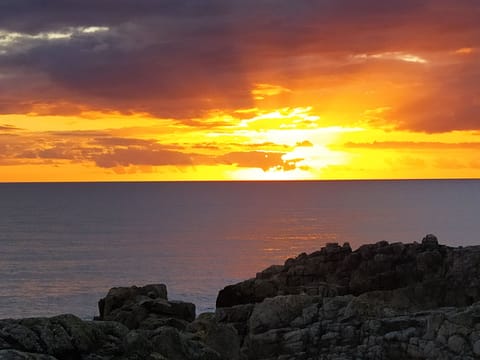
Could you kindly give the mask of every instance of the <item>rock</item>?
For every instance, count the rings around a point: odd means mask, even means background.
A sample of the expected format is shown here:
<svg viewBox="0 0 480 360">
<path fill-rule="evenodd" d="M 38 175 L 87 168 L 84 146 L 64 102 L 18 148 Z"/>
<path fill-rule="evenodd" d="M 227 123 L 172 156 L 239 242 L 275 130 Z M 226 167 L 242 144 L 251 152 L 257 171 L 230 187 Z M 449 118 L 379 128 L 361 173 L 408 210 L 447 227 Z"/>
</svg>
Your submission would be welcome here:
<svg viewBox="0 0 480 360">
<path fill-rule="evenodd" d="M 465 352 L 466 348 L 465 349 L 466 343 L 466 342 L 461 336 L 457 335 L 452 335 L 448 340 L 448 347 L 455 353 L 460 354 Z"/>
<path fill-rule="evenodd" d="M 450 248 L 439 244 L 437 239 L 433 234 L 426 235 L 421 243 L 404 244 L 398 243 L 390 244 L 384 241 L 371 245 L 364 245 L 352 252 L 349 246 L 332 243 L 320 250 L 309 255 L 303 253 L 294 259 L 287 260 L 283 266 L 273 266 L 260 273 L 254 278 L 235 285 L 228 286 L 219 292 L 217 299 L 217 307 L 231 307 L 236 305 L 260 302 L 267 298 L 279 295 L 298 294 L 304 293 L 326 297 L 348 294 L 359 295 L 369 292 L 393 290 L 409 287 L 412 291 L 411 303 L 419 302 L 423 304 L 425 309 L 444 306 L 466 306 L 480 300 L 480 247 Z"/>
<path fill-rule="evenodd" d="M 190 322 L 195 319 L 195 305 L 191 303 L 179 301 L 168 301 L 161 299 L 153 299 L 140 302 L 140 305 L 145 308 L 150 315 L 154 314 L 165 317 L 170 317 L 183 320 Z"/>
<path fill-rule="evenodd" d="M 199 360 L 221 360 L 221 355 L 205 343 L 220 344 L 230 330 L 236 335 L 235 331 L 231 325 L 217 324 L 217 335 L 210 329 L 211 335 L 207 335 L 204 342 L 197 341 L 192 333 L 185 331 L 189 321 L 193 321 L 195 316 L 195 308 L 193 304 L 166 300 L 166 288 L 154 285 L 141 288 L 120 288 L 112 289 L 103 301 L 103 317 L 115 317 L 125 324 L 115 321 L 84 321 L 72 315 L 62 315 L 50 318 L 36 318 L 0 320 L 0 343 L 1 359 L 49 360 L 81 360 L 98 360 L 117 359 L 134 360 L 147 359 L 156 360 L 160 359 Z M 233 339 L 229 351 L 239 352 L 238 336 Z M 132 319 L 139 319 L 142 315 L 138 328 L 129 329 Z M 128 317 L 129 309 L 133 314 Z"/>
<path fill-rule="evenodd" d="M 165 317 L 158 317 L 155 315 L 150 315 L 140 323 L 140 328 L 146 330 L 154 330 L 160 327 L 165 326 L 176 328 L 177 330 L 184 331 L 189 326 L 189 322 L 181 319 Z"/>
<path fill-rule="evenodd" d="M 273 265 L 271 266 L 259 273 L 257 273 L 256 278 L 259 279 L 269 279 L 273 277 L 280 272 L 283 268 L 283 266 L 279 265 Z"/>
<path fill-rule="evenodd" d="M 424 247 L 433 248 L 434 248 L 438 247 L 438 240 L 436 236 L 432 234 L 427 234 L 422 240 L 422 244 Z"/>
<path fill-rule="evenodd" d="M 223 360 L 238 360 L 240 356 L 240 337 L 235 327 L 231 324 L 219 323 L 214 313 L 203 313 L 193 322 L 189 324 L 188 331 L 194 334 L 209 347 L 219 353 Z"/>
<path fill-rule="evenodd" d="M 237 331 L 234 326 L 228 324 L 224 324 L 214 323 L 213 326 L 209 327 L 205 338 L 205 344 L 212 349 L 216 351 L 221 355 L 222 359 L 229 360 L 238 360 L 240 357 L 240 338 Z"/>
<path fill-rule="evenodd" d="M 99 301 L 99 308 L 100 316 L 96 319 L 100 320 L 115 321 L 122 323 L 130 329 L 136 329 L 140 328 L 151 329 L 164 325 L 172 325 L 177 328 L 184 328 L 187 324 L 183 324 L 179 321 L 192 322 L 195 318 L 195 305 L 191 303 L 167 300 L 167 290 L 165 285 L 161 284 L 159 285 L 149 285 L 142 287 L 120 287 L 110 289 L 106 297 Z"/>
<path fill-rule="evenodd" d="M 16 350 L 21 352 L 43 354 L 52 356 L 61 359 L 67 359 L 72 358 L 78 354 L 99 353 L 109 353 L 114 354 L 122 352 L 122 346 L 123 338 L 128 334 L 128 329 L 119 323 L 104 323 L 83 321 L 72 315 L 61 315 L 50 318 L 31 318 L 15 320 L 0 320 L 0 337 L 2 345 L 2 350 Z"/>
<path fill-rule="evenodd" d="M 148 359 L 221 360 L 221 356 L 206 344 L 192 339 L 190 334 L 167 326 L 163 326 L 155 330 L 131 330 L 119 323 L 111 321 L 83 321 L 71 315 L 63 315 L 58 317 L 48 318 L 35 318 L 15 320 L 0 320 L 0 329 L 0 359 L 41 360 L 61 360 L 80 359 L 91 360 L 120 359 Z M 227 324 L 220 327 L 226 328 Z"/>
<path fill-rule="evenodd" d="M 210 327 L 217 322 L 215 317 L 215 313 L 209 312 L 205 313 L 203 313 L 198 316 L 194 321 L 188 324 L 187 329 L 188 332 L 196 334 L 201 338 L 204 338 Z"/>
<path fill-rule="evenodd" d="M 230 307 L 220 308 L 216 308 L 215 316 L 218 321 L 225 322 L 233 323 L 238 322 L 243 322 L 248 320 L 255 306 L 254 304 L 248 304 L 244 305 L 239 305 Z"/>
<path fill-rule="evenodd" d="M 473 351 L 475 355 L 480 356 L 480 340 L 477 340 L 473 345 Z"/>
<path fill-rule="evenodd" d="M 371 245 L 365 245 L 353 252 L 347 246 L 341 247 L 337 244 L 329 244 L 322 250 L 287 260 L 283 266 L 271 267 L 251 279 L 220 291 L 217 300 L 216 320 L 245 330 L 240 333 L 241 352 L 245 359 L 388 359 L 472 359 L 479 356 L 480 348 L 480 317 L 480 247 L 450 248 L 439 244 L 435 236 L 427 235 L 420 244 L 388 243 L 384 241 Z M 269 287 L 276 290 L 276 295 L 263 297 L 256 287 L 267 280 Z"/>
<path fill-rule="evenodd" d="M 48 355 L 38 354 L 27 353 L 9 349 L 10 350 L 0 350 L 0 359 L 5 360 L 57 360 L 57 359 L 53 357 Z"/>
<path fill-rule="evenodd" d="M 276 358 L 277 356 L 282 354 L 283 335 L 289 331 L 286 329 L 274 329 L 258 334 L 251 334 L 245 338 L 245 341 L 242 349 L 242 353 L 245 354 L 247 359 L 263 359 Z"/>
<path fill-rule="evenodd" d="M 249 326 L 250 332 L 254 334 L 267 331 L 267 330 L 272 329 L 288 327 L 293 320 L 302 314 L 303 309 L 314 302 L 314 298 L 307 295 L 290 295 L 286 296 L 278 296 L 274 298 L 269 298 L 262 302 L 256 305 L 249 320 Z"/>
<path fill-rule="evenodd" d="M 216 352 L 201 342 L 189 339 L 187 335 L 183 334 L 174 328 L 166 327 L 162 327 L 156 331 L 152 339 L 153 346 L 157 351 L 168 359 L 183 360 L 221 360 L 221 356 Z"/>
<path fill-rule="evenodd" d="M 241 337 L 245 336 L 248 331 L 248 321 L 254 308 L 254 304 L 248 304 L 244 305 L 239 305 L 227 308 L 217 308 L 215 313 L 215 317 L 216 321 L 230 324 L 234 326 L 237 332 Z"/>
<path fill-rule="evenodd" d="M 275 280 L 269 279 L 263 279 L 264 275 L 260 272 L 259 279 L 253 280 L 249 280 L 234 286 L 228 286 L 223 289 L 217 300 L 216 307 L 229 307 L 231 306 L 259 302 L 268 297 L 272 297 L 278 294 L 278 289 Z"/>
<path fill-rule="evenodd" d="M 148 285 L 139 288 L 135 286 L 129 287 L 118 287 L 110 289 L 106 297 L 99 300 L 98 308 L 99 306 L 100 319 L 102 319 L 114 311 L 121 308 L 138 302 L 142 299 L 162 299 L 167 300 L 167 287 L 163 284 L 155 284 L 153 285 Z"/>
</svg>

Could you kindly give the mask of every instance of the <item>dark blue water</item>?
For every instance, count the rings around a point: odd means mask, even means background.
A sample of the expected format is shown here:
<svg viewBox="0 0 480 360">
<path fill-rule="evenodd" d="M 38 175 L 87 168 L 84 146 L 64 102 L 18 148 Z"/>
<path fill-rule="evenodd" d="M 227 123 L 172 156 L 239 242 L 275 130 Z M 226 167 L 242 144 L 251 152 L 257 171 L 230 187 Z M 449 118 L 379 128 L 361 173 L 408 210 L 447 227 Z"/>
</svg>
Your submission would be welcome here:
<svg viewBox="0 0 480 360">
<path fill-rule="evenodd" d="M 199 312 L 213 309 L 218 290 L 228 284 L 254 276 L 257 271 L 301 252 L 312 252 L 328 242 L 349 242 L 355 248 L 362 244 L 381 240 L 409 242 L 419 240 L 427 233 L 435 233 L 443 243 L 451 245 L 471 245 L 480 243 L 480 180 L 452 180 L 446 181 L 282 182 L 119 183 L 49 184 L 0 184 L 0 317 L 41 316 L 69 312 L 88 319 L 97 313 L 96 302 L 113 286 L 143 285 L 149 283 L 167 283 L 170 298 L 196 302 Z"/>
</svg>

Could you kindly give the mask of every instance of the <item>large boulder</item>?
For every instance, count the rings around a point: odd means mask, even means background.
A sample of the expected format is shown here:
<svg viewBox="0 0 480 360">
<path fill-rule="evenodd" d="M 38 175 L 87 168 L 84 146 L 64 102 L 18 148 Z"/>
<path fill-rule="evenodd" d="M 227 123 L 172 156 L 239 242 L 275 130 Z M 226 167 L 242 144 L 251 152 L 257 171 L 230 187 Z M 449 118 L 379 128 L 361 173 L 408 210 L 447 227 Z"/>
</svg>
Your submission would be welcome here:
<svg viewBox="0 0 480 360">
<path fill-rule="evenodd" d="M 168 300 L 166 284 L 153 284 L 140 287 L 135 286 L 127 287 L 116 287 L 109 290 L 106 297 L 99 300 L 98 306 L 101 318 L 108 316 L 113 312 L 123 307 L 135 304 L 143 300 L 152 299 L 161 299 Z"/>
<path fill-rule="evenodd" d="M 147 285 L 143 287 L 119 287 L 110 289 L 105 298 L 100 299 L 98 304 L 100 315 L 96 320 L 116 321 L 122 323 L 130 329 L 146 328 L 151 329 L 166 325 L 181 329 L 185 327 L 187 323 L 195 320 L 195 305 L 191 303 L 179 301 L 168 301 L 167 296 L 167 290 L 165 285 L 160 284 L 158 285 Z"/>
</svg>

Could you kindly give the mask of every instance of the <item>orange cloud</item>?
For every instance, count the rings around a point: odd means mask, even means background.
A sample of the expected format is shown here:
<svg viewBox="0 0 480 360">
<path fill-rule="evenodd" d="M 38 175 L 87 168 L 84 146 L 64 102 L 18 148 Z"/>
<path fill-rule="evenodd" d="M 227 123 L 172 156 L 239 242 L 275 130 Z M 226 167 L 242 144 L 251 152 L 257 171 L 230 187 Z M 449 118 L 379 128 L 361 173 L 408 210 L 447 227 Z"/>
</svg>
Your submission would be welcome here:
<svg viewBox="0 0 480 360">
<path fill-rule="evenodd" d="M 457 167 L 463 176 L 477 176 L 473 152 L 479 148 L 474 133 L 480 131 L 480 52 L 480 2 L 465 0 L 406 0 L 402 1 L 358 0 L 278 2 L 222 0 L 168 2 L 148 0 L 116 1 L 115 12 L 96 0 L 72 3 L 56 2 L 52 7 L 34 0 L 0 2 L 0 159 L 2 174 L 18 174 L 19 178 L 38 168 L 54 177 L 58 167 L 92 179 L 96 176 L 157 176 L 161 178 L 289 178 L 408 177 L 408 173 L 431 177 L 457 176 L 447 160 L 462 155 L 462 167 Z M 436 162 L 435 151 L 442 153 Z"/>
<path fill-rule="evenodd" d="M 289 93 L 292 91 L 289 89 L 279 85 L 263 84 L 255 84 L 255 89 L 251 90 L 251 94 L 253 95 L 256 100 L 262 100 L 266 97 L 279 95 L 283 93 Z"/>
<path fill-rule="evenodd" d="M 364 148 L 387 149 L 473 149 L 480 149 L 480 142 L 451 143 L 439 142 L 431 142 L 425 141 L 421 142 L 403 141 L 375 141 L 371 143 L 356 143 L 350 142 L 343 145 L 348 148 Z"/>
<path fill-rule="evenodd" d="M 295 163 L 301 160 L 301 159 L 293 161 L 286 161 L 282 158 L 286 154 L 269 152 L 254 151 L 252 152 L 235 152 L 226 154 L 219 157 L 220 161 L 230 165 L 234 165 L 238 167 L 255 168 L 260 168 L 265 171 L 274 168 L 286 170 L 293 170 L 295 167 Z"/>
</svg>

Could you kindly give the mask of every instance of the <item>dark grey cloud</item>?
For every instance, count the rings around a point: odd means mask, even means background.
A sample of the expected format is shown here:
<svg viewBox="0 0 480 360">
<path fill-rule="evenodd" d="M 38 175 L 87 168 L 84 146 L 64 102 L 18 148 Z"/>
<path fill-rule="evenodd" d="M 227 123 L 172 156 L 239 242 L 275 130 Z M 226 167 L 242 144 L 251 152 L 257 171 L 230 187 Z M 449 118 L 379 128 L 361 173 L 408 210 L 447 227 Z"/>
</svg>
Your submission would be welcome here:
<svg viewBox="0 0 480 360">
<path fill-rule="evenodd" d="M 221 1 L 201 0 L 203 1 L 189 0 L 178 1 L 174 0 L 1 0 L 0 5 L 0 27 L 15 31 L 33 34 L 44 31 L 75 26 L 113 26 L 128 22 L 135 22 L 142 18 L 155 16 L 174 17 L 198 17 L 209 16 L 220 11 L 224 8 Z"/>
<path fill-rule="evenodd" d="M 416 53 L 451 51 L 461 47 L 480 47 L 480 2 L 472 0 L 407 0 L 401 1 L 359 0 L 201 0 L 2 0 L 0 4 L 0 33 L 15 32 L 24 34 L 9 45 L 0 41 L 0 113 L 26 112 L 39 103 L 49 103 L 52 114 L 78 111 L 75 105 L 58 107 L 59 100 L 102 110 L 116 110 L 124 112 L 146 112 L 163 117 L 174 117 L 194 126 L 199 125 L 191 120 L 212 109 L 232 110 L 253 105 L 250 92 L 255 79 L 292 79 L 362 73 L 370 64 L 348 64 L 348 55 L 400 51 Z M 422 96 L 399 111 L 401 127 L 430 131 L 442 131 L 450 129 L 478 129 L 479 108 L 476 100 L 459 101 L 466 95 L 480 91 L 475 64 L 466 68 L 462 63 L 451 65 L 449 78 L 438 77 L 438 91 L 424 100 L 428 105 L 433 100 L 431 96 L 445 97 L 449 89 L 442 82 L 453 84 L 458 101 L 447 102 L 455 111 L 455 117 L 435 115 L 440 126 L 434 127 L 430 114 L 421 115 L 424 106 Z M 49 32 L 72 33 L 70 38 L 47 38 L 38 36 Z M 109 27 L 108 31 L 84 32 L 85 27 Z M 389 67 L 370 70 L 389 74 Z M 325 57 L 329 59 L 324 66 L 318 66 Z M 304 57 L 310 57 L 311 61 L 305 65 Z"/>
<path fill-rule="evenodd" d="M 21 111 L 31 105 L 28 101 L 33 94 L 39 102 L 67 94 L 69 98 L 102 109 L 117 109 L 121 111 L 147 111 L 164 117 L 175 116 L 193 117 L 203 110 L 214 108 L 232 108 L 249 105 L 249 84 L 243 79 L 239 53 L 229 42 L 224 23 L 198 24 L 198 19 L 191 20 L 194 24 L 180 20 L 173 25 L 170 18 L 164 27 L 161 19 L 150 21 L 140 18 L 134 25 L 128 24 L 104 32 L 76 34 L 69 39 L 36 39 L 18 40 L 29 43 L 21 45 L 27 50 L 17 52 L 15 48 L 0 57 L 0 70 L 21 75 L 26 69 L 35 74 L 45 74 L 54 86 L 45 92 L 15 91 L 26 98 L 17 103 Z M 5 105 L 4 111 L 11 110 Z M 196 30 L 197 25 L 201 27 L 200 31 Z M 15 80 L 12 76 L 9 85 Z"/>
</svg>

